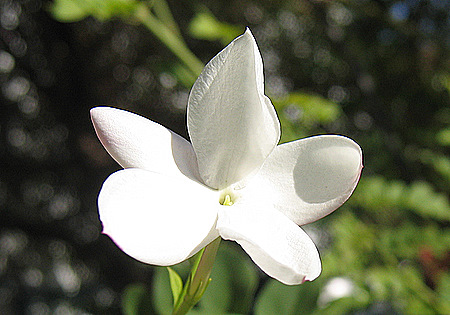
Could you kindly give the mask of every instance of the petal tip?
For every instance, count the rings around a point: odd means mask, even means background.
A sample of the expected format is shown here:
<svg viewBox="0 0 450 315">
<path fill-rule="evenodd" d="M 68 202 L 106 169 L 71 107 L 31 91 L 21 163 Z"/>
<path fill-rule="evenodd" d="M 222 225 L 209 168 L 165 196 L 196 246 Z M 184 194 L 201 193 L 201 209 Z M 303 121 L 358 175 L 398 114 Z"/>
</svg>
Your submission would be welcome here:
<svg viewBox="0 0 450 315">
<path fill-rule="evenodd" d="M 109 107 L 101 106 L 97 106 L 95 107 L 90 109 L 90 112 L 91 116 L 96 115 L 101 111 Z"/>
<path fill-rule="evenodd" d="M 115 110 L 119 110 L 117 109 L 105 106 L 98 106 L 91 109 L 90 110 L 90 115 L 91 119 L 94 124 L 94 126 L 96 122 L 100 121 L 107 111 Z"/>
<path fill-rule="evenodd" d="M 253 45 L 257 46 L 256 40 L 255 40 L 254 36 L 249 27 L 247 27 L 244 33 L 239 37 L 235 39 L 235 41 L 241 38 L 244 39 L 249 40 Z"/>
<path fill-rule="evenodd" d="M 99 107 L 93 107 L 95 108 L 91 108 L 90 111 L 90 116 L 92 121 L 94 121 L 96 119 L 96 115 L 97 116 L 99 111 Z"/>
</svg>

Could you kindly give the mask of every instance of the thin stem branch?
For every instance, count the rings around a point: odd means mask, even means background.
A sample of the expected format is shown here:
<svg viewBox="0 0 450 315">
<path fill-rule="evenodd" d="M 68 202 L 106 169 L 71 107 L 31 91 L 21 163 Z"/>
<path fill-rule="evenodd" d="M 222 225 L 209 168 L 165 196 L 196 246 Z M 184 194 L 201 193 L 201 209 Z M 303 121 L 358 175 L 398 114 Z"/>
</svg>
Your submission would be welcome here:
<svg viewBox="0 0 450 315">
<path fill-rule="evenodd" d="M 167 26 L 178 36 L 181 38 L 181 34 L 177 24 L 172 14 L 169 6 L 166 0 L 158 0 L 153 2 L 153 6 L 152 6 L 156 16 Z"/>
<path fill-rule="evenodd" d="M 164 44 L 184 63 L 195 76 L 198 76 L 204 67 L 203 63 L 193 54 L 180 37 L 176 35 L 173 31 L 160 21 L 152 14 L 147 6 L 143 2 L 134 13 L 134 17 L 145 26 Z"/>
<path fill-rule="evenodd" d="M 222 238 L 219 237 L 205 247 L 203 253 L 199 259 L 198 264 L 194 264 L 184 289 L 187 291 L 182 300 L 177 303 L 172 314 L 175 315 L 184 315 L 199 301 L 206 289 L 210 281 L 210 276 L 220 242 Z"/>
</svg>

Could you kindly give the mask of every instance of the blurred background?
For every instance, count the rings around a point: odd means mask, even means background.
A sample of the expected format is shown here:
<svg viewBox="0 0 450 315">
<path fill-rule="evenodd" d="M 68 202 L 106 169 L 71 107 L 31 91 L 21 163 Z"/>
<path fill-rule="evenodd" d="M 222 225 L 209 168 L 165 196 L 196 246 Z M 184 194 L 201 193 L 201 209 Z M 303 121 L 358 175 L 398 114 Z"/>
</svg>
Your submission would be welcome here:
<svg viewBox="0 0 450 315">
<path fill-rule="evenodd" d="M 323 273 L 317 280 L 290 288 L 266 277 L 236 244 L 222 243 L 210 287 L 194 314 L 450 314 L 450 234 L 448 226 L 450 219 L 450 113 L 449 90 L 450 2 L 437 0 L 284 1 L 220 0 L 169 1 L 107 0 L 0 0 L 0 314 L 167 314 L 172 303 L 166 270 L 137 262 L 120 251 L 107 236 L 102 235 L 97 212 L 96 197 L 106 176 L 120 168 L 101 147 L 90 122 L 89 109 L 98 105 L 109 105 L 141 114 L 187 137 L 185 118 L 188 93 L 198 73 L 198 63 L 180 60 L 164 42 L 165 35 L 158 35 L 158 30 L 170 30 L 204 64 L 249 26 L 260 48 L 265 68 L 266 93 L 273 101 L 281 121 L 283 142 L 313 135 L 329 133 L 346 135 L 360 144 L 363 150 L 365 167 L 358 187 L 348 202 L 333 214 L 304 228 L 318 246 L 323 261 Z M 137 16 L 135 8 L 146 5 L 148 16 Z M 186 273 L 186 265 L 176 267 L 181 274 Z"/>
</svg>

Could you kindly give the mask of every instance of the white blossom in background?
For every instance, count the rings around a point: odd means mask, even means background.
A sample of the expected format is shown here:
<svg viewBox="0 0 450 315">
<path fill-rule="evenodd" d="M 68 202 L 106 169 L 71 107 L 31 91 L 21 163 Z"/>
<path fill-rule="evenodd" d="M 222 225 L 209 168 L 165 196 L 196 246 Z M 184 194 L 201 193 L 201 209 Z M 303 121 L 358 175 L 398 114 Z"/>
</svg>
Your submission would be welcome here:
<svg viewBox="0 0 450 315">
<path fill-rule="evenodd" d="M 355 292 L 355 286 L 353 282 L 349 278 L 341 277 L 334 277 L 329 280 L 325 285 L 322 290 L 319 296 L 318 301 L 319 306 L 324 307 L 329 303 L 338 299 L 352 296 Z"/>
<path fill-rule="evenodd" d="M 217 237 L 238 242 L 260 268 L 270 276 L 286 284 L 297 284 L 317 278 L 321 271 L 319 254 L 313 242 L 299 226 L 312 222 L 327 215 L 343 204 L 352 193 L 359 179 L 362 167 L 362 151 L 355 142 L 343 136 L 328 135 L 312 137 L 279 145 L 280 131 L 279 121 L 271 101 L 264 95 L 263 66 L 259 50 L 249 29 L 243 35 L 237 38 L 208 63 L 193 86 L 188 102 L 187 119 L 190 142 L 162 126 L 135 114 L 114 108 L 98 107 L 91 110 L 91 115 L 98 137 L 108 152 L 124 169 L 113 174 L 105 181 L 98 199 L 99 211 L 104 230 L 123 251 L 136 259 L 146 263 L 165 266 L 176 264 L 192 256 Z"/>
</svg>

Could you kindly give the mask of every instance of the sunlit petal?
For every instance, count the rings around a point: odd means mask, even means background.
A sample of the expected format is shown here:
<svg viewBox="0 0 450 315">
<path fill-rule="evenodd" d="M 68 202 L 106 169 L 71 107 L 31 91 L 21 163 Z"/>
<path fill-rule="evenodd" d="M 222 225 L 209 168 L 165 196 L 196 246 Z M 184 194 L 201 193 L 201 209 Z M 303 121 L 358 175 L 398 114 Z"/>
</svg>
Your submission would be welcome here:
<svg viewBox="0 0 450 315">
<path fill-rule="evenodd" d="M 188 129 L 191 141 L 196 154 L 201 177 L 208 186 L 218 189 L 224 188 L 242 179 L 259 168 L 278 142 L 280 134 L 279 123 L 275 110 L 269 99 L 264 95 L 263 68 L 260 53 L 251 32 L 247 30 L 244 34 L 236 39 L 208 63 L 194 85 L 189 98 L 188 109 Z"/>
<path fill-rule="evenodd" d="M 158 265 L 172 265 L 183 261 L 191 256 L 218 236 L 215 226 L 219 204 L 215 193 L 206 187 L 187 179 L 173 178 L 156 173 L 138 169 L 125 169 L 112 174 L 105 182 L 100 193 L 98 201 L 99 211 L 105 234 L 109 235 L 113 240 L 125 253 L 142 262 Z"/>
<path fill-rule="evenodd" d="M 124 168 L 139 168 L 158 172 L 158 173 L 177 176 L 181 173 L 193 179 L 199 180 L 198 169 L 194 152 L 190 143 L 181 137 L 164 127 L 141 116 L 126 111 L 108 107 L 96 107 L 91 110 L 91 117 L 97 134 L 101 142 L 111 156 Z"/>
<path fill-rule="evenodd" d="M 268 158 L 258 174 L 252 178 L 242 193 L 248 203 L 257 202 L 264 199 L 290 218 L 296 223 L 301 225 L 315 221 L 327 215 L 339 207 L 350 197 L 358 182 L 362 168 L 362 150 L 353 140 L 342 136 L 324 135 L 299 140 L 277 146 Z"/>
<path fill-rule="evenodd" d="M 222 206 L 219 211 L 217 227 L 222 238 L 235 241 L 240 244 L 258 266 L 270 276 L 286 284 L 299 284 L 307 280 L 313 280 L 318 277 L 321 271 L 321 264 L 319 254 L 313 242 L 305 232 L 288 218 L 276 210 L 264 205 L 257 206 L 238 203 L 232 206 Z"/>
</svg>

